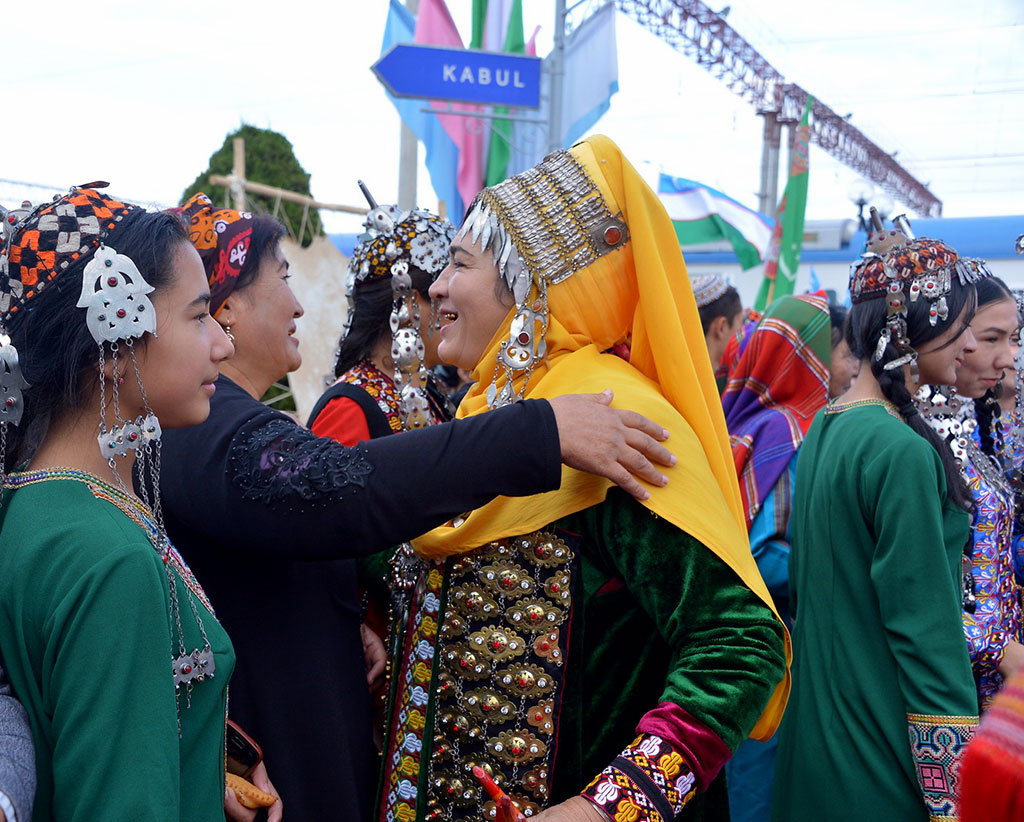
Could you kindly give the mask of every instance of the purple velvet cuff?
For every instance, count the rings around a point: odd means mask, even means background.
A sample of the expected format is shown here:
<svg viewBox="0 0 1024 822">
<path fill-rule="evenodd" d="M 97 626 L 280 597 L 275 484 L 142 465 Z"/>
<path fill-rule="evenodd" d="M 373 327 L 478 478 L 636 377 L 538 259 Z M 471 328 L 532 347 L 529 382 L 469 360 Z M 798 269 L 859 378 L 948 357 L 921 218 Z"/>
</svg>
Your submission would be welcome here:
<svg viewBox="0 0 1024 822">
<path fill-rule="evenodd" d="M 705 724 L 674 703 L 663 702 L 642 717 L 636 728 L 637 734 L 650 734 L 661 738 L 686 757 L 696 778 L 699 791 L 705 791 L 733 753 L 723 740 Z"/>
</svg>

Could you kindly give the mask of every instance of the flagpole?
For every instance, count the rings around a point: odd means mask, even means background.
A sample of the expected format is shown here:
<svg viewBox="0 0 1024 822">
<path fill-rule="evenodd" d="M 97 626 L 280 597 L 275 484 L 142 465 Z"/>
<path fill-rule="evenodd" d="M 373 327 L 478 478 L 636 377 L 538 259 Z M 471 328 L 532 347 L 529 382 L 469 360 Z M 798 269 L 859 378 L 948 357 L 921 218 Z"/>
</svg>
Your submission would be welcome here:
<svg viewBox="0 0 1024 822">
<path fill-rule="evenodd" d="M 398 188 L 398 203 L 400 209 L 407 210 L 411 209 L 416 205 L 417 189 L 418 159 L 418 139 L 410 127 L 402 121 L 400 127 L 400 146 Z M 414 16 L 418 12 L 419 0 L 405 0 L 405 5 Z"/>
<path fill-rule="evenodd" d="M 551 55 L 549 115 L 548 128 L 548 151 L 554 151 L 562 148 L 562 104 L 564 88 L 565 27 L 567 14 L 565 0 L 556 0 L 555 11 L 554 47 Z"/>
</svg>

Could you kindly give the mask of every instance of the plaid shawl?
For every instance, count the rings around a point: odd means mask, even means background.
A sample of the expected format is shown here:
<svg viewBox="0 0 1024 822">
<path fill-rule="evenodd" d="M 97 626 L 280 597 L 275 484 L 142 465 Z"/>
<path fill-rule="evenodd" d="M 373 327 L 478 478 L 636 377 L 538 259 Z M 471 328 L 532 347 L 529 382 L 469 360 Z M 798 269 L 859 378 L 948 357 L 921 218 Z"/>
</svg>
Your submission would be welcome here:
<svg viewBox="0 0 1024 822">
<path fill-rule="evenodd" d="M 827 404 L 831 342 L 830 318 L 826 302 L 820 296 L 783 296 L 772 304 L 756 327 L 739 339 L 728 362 L 728 377 L 722 398 L 747 524 L 749 530 L 761 506 L 799 447 L 816 413 Z"/>
</svg>

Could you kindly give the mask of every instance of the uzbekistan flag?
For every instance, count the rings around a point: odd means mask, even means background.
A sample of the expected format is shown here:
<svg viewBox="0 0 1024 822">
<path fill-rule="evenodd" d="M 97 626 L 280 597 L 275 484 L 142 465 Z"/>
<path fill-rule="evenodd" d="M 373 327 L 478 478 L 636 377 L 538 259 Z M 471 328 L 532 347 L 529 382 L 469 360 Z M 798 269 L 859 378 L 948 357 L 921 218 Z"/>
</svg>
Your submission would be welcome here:
<svg viewBox="0 0 1024 822">
<path fill-rule="evenodd" d="M 659 177 L 658 194 L 672 221 L 681 246 L 712 242 L 724 239 L 730 242 L 743 270 L 759 265 L 763 260 L 771 240 L 773 223 L 766 215 L 744 206 L 721 192 L 693 180 L 674 177 L 661 173 Z"/>
</svg>

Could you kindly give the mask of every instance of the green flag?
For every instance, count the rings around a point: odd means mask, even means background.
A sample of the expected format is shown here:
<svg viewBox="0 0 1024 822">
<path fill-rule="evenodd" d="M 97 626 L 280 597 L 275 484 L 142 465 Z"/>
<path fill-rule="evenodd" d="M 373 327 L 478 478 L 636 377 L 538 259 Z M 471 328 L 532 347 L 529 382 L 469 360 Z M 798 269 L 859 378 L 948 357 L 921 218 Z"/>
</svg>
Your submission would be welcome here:
<svg viewBox="0 0 1024 822">
<path fill-rule="evenodd" d="M 509 161 L 511 157 L 511 143 L 512 123 L 507 120 L 496 119 L 491 121 L 492 130 L 487 158 L 487 167 L 485 177 L 485 186 L 492 186 L 501 182 L 506 178 Z M 525 54 L 525 39 L 523 25 L 521 0 L 513 0 L 509 18 L 503 50 L 507 53 Z M 493 112 L 505 114 L 510 110 L 505 107 L 496 107 Z"/>
<path fill-rule="evenodd" d="M 805 110 L 796 130 L 793 156 L 788 179 L 779 207 L 766 262 L 764 276 L 754 307 L 758 311 L 764 311 L 776 297 L 793 294 L 802 244 L 808 188 L 809 142 L 810 136 L 809 120 L 813 99 L 809 96 Z"/>
<path fill-rule="evenodd" d="M 522 14 L 522 0 L 473 0 L 473 18 L 470 48 L 519 54 L 526 54 Z M 511 121 L 500 119 L 489 120 L 491 129 L 487 153 L 484 186 L 492 186 L 506 179 L 511 152 L 510 143 L 512 131 Z M 509 114 L 508 107 L 493 107 L 493 114 Z"/>
</svg>

